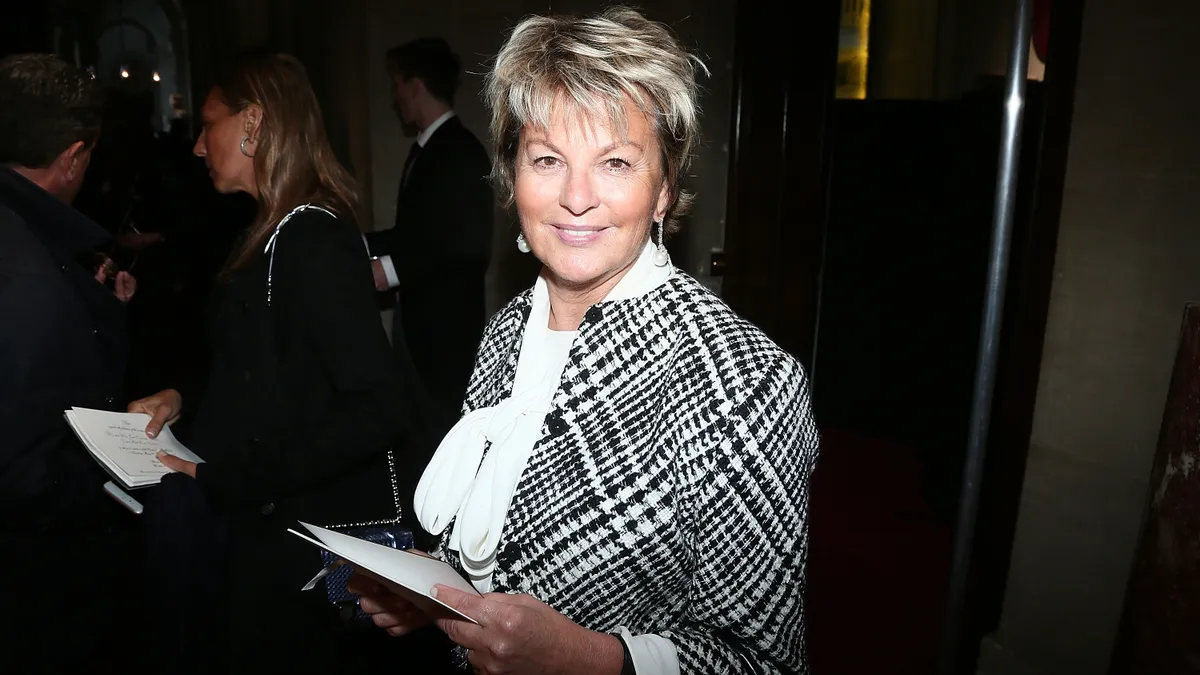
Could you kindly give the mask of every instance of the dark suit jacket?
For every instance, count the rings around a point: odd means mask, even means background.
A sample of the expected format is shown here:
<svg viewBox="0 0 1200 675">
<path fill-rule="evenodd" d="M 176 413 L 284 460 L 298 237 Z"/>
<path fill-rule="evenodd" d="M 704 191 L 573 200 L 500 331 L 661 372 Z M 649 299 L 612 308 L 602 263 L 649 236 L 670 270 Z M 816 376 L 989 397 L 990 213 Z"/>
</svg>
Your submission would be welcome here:
<svg viewBox="0 0 1200 675">
<path fill-rule="evenodd" d="M 399 193 L 395 228 L 366 235 L 373 256 L 391 255 L 401 284 L 393 334 L 402 336 L 424 386 L 439 409 L 452 421 L 459 414 L 486 318 L 485 277 L 490 255 L 494 199 L 488 176 L 491 164 L 482 145 L 457 117 L 452 117 L 436 130 L 418 154 Z"/>
<path fill-rule="evenodd" d="M 0 607 L 5 609 L 10 641 L 27 646 L 13 656 L 31 655 L 37 662 L 10 666 L 21 672 L 51 672 L 58 668 L 103 668 L 88 662 L 97 639 L 119 616 L 113 612 L 130 604 L 129 590 L 117 578 L 132 558 L 136 518 L 116 505 L 101 489 L 108 476 L 77 441 L 62 415 L 71 406 L 124 410 L 122 384 L 128 349 L 124 308 L 109 289 L 95 281 L 90 270 L 80 262 L 109 237 L 103 229 L 12 170 L 0 169 L 0 476 Z M 58 643 L 61 638 L 61 606 L 65 602 L 75 619 L 92 626 L 98 632 L 84 636 L 69 649 L 40 650 L 36 643 Z M 90 589 L 81 593 L 69 570 L 84 570 L 110 582 L 83 585 Z M 60 580 L 49 584 L 33 583 L 28 574 L 35 570 L 39 577 Z"/>
<path fill-rule="evenodd" d="M 268 255 L 233 273 L 218 293 L 212 324 L 213 363 L 203 394 L 185 442 L 207 462 L 198 467 L 196 484 L 227 525 L 231 561 L 229 622 L 236 641 L 231 652 L 237 659 L 282 658 L 281 644 L 306 645 L 293 653 L 316 664 L 332 628 L 321 622 L 328 607 L 321 589 L 301 595 L 299 588 L 321 568 L 319 551 L 285 531 L 299 520 L 320 525 L 337 525 L 396 516 L 386 457 L 389 446 L 403 454 L 409 426 L 408 408 L 379 315 L 370 267 L 359 231 L 325 213 L 312 209 L 297 213 L 282 227 L 275 242 L 270 301 L 268 305 Z M 262 612 L 264 607 L 278 606 L 290 619 L 278 622 Z"/>
<path fill-rule="evenodd" d="M 105 515 L 107 509 L 94 508 L 109 501 L 99 489 L 108 477 L 80 445 L 63 418 L 63 410 L 76 406 L 123 411 L 122 384 L 128 349 L 124 306 L 78 261 L 109 238 L 102 228 L 13 171 L 0 168 L 0 318 L 0 428 L 5 430 L 0 446 L 0 513 L 3 531 L 22 529 L 48 530 L 70 528 Z"/>
</svg>

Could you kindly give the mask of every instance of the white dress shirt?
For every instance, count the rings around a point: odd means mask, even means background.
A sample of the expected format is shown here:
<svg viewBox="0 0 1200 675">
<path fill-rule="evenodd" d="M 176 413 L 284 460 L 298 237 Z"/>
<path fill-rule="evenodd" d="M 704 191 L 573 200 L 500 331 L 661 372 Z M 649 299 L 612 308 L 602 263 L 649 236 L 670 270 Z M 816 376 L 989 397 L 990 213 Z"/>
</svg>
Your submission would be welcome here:
<svg viewBox="0 0 1200 675">
<path fill-rule="evenodd" d="M 448 120 L 455 116 L 455 112 L 451 110 L 444 113 L 418 134 L 415 143 L 423 149 L 434 133 Z M 393 261 L 390 255 L 378 257 L 388 282 L 389 289 L 398 287 L 400 283 Z M 407 167 L 407 171 L 402 177 L 402 181 L 407 179 L 407 173 L 412 171 L 412 166 L 419 162 L 419 158 Z"/>
</svg>

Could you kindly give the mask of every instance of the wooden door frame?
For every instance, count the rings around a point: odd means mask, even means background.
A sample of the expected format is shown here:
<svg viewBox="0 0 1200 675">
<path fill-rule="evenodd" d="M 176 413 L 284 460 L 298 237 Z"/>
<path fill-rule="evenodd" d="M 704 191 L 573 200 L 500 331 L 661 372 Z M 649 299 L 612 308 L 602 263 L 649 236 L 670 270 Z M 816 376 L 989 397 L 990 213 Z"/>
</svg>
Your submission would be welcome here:
<svg viewBox="0 0 1200 675">
<path fill-rule="evenodd" d="M 731 307 L 799 359 L 813 373 L 826 215 L 829 155 L 827 130 L 834 98 L 840 5 L 837 1 L 805 4 L 798 21 L 788 22 L 759 4 L 740 0 L 736 11 L 733 104 L 724 251 L 727 263 L 721 293 Z"/>
</svg>

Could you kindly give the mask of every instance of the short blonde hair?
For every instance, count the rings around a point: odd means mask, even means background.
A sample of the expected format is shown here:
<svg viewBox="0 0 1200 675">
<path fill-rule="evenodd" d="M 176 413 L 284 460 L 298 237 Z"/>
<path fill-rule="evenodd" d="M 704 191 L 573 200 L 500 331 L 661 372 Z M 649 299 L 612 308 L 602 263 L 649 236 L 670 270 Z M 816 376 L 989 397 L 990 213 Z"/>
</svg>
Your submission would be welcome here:
<svg viewBox="0 0 1200 675">
<path fill-rule="evenodd" d="M 663 226 L 668 233 L 678 230 L 680 217 L 689 209 L 693 197 L 680 188 L 681 177 L 685 174 L 699 139 L 699 115 L 697 70 L 708 72 L 702 61 L 684 49 L 666 25 L 649 20 L 636 11 L 625 7 L 613 7 L 591 16 L 531 16 L 518 23 L 497 55 L 486 82 L 485 93 L 492 112 L 491 133 L 494 155 L 493 176 L 508 205 L 513 201 L 514 176 L 521 131 L 528 125 L 549 128 L 555 104 L 566 106 L 566 113 L 610 121 L 622 134 L 627 129 L 624 104 L 627 99 L 649 116 L 658 138 L 664 174 L 671 196 Z"/>
</svg>

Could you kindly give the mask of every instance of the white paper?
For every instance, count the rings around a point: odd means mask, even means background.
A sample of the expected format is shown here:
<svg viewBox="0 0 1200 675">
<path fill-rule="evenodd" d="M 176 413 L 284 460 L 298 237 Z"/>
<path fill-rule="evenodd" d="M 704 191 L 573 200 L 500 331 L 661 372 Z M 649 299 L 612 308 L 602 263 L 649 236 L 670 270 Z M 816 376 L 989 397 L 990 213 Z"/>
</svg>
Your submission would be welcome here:
<svg viewBox="0 0 1200 675">
<path fill-rule="evenodd" d="M 428 614 L 435 617 L 450 612 L 457 617 L 478 623 L 473 619 L 429 594 L 436 584 L 445 585 L 478 597 L 479 593 L 449 565 L 439 560 L 403 550 L 394 549 L 302 522 L 316 540 L 289 528 L 291 533 L 343 559 L 365 575 L 383 584 L 391 590 L 411 601 Z"/>
<path fill-rule="evenodd" d="M 175 438 L 169 427 L 164 427 L 156 439 L 148 437 L 144 431 L 152 416 L 142 413 L 120 413 L 75 407 L 65 412 L 66 419 L 87 450 L 116 478 L 129 489 L 158 483 L 162 477 L 171 471 L 156 458 L 157 452 L 162 451 L 188 461 L 202 463 L 202 459 L 189 450 Z"/>
</svg>

